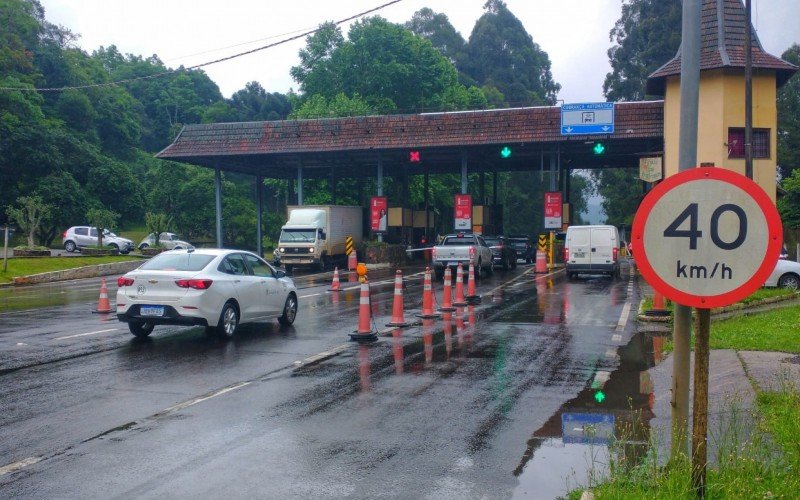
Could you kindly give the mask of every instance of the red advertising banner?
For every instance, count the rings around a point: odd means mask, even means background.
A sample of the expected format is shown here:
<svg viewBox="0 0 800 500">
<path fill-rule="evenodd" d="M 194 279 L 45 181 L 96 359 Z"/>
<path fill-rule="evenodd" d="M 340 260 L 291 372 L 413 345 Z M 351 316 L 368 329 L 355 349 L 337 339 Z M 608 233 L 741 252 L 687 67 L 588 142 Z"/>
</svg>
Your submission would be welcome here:
<svg viewBox="0 0 800 500">
<path fill-rule="evenodd" d="M 387 197 L 377 196 L 379 197 L 372 197 L 370 205 L 371 223 L 371 231 L 385 233 L 388 229 L 388 202 Z"/>
<path fill-rule="evenodd" d="M 455 194 L 454 211 L 454 216 L 455 222 L 454 226 L 456 231 L 472 230 L 472 204 L 471 195 L 467 194 Z"/>
<path fill-rule="evenodd" d="M 562 192 L 546 192 L 544 196 L 544 229 L 560 229 L 562 224 Z"/>
</svg>

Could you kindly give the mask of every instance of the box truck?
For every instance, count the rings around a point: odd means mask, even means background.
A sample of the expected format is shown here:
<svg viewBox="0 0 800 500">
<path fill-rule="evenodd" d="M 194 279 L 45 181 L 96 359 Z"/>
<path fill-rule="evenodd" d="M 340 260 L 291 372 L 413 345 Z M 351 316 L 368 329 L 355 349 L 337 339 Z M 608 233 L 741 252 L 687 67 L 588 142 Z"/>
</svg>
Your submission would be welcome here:
<svg viewBox="0 0 800 500">
<path fill-rule="evenodd" d="M 285 266 L 287 273 L 291 273 L 296 266 L 317 268 L 320 272 L 328 269 L 333 261 L 345 259 L 345 241 L 348 236 L 352 237 L 355 250 L 362 241 L 363 209 L 359 206 L 309 205 L 307 206 L 287 206 L 287 223 L 282 227 L 276 255 L 281 264 Z"/>
</svg>

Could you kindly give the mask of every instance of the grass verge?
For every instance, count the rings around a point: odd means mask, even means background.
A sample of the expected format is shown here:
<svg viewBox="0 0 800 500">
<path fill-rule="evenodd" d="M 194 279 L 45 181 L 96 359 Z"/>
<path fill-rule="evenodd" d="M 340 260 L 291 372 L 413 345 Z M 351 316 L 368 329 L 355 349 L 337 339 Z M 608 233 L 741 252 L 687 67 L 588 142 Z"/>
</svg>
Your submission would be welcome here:
<svg viewBox="0 0 800 500">
<path fill-rule="evenodd" d="M 75 268 L 85 266 L 116 262 L 135 260 L 135 257 L 127 256 L 103 256 L 99 257 L 60 257 L 38 258 L 18 258 L 8 259 L 7 270 L 4 272 L 0 269 L 0 283 L 8 283 L 12 281 L 14 277 Z"/>
<path fill-rule="evenodd" d="M 707 467 L 706 498 L 796 498 L 800 487 L 800 433 L 796 433 L 796 423 L 800 417 L 800 394 L 795 387 L 787 386 L 780 392 L 759 392 L 756 403 L 756 425 L 746 441 L 740 438 L 746 434 L 742 421 L 734 421 L 735 429 L 728 428 L 719 443 L 718 463 Z M 622 443 L 613 450 L 609 476 L 604 483 L 590 486 L 596 499 L 691 499 L 697 497 L 691 487 L 691 463 L 685 456 L 662 467 L 654 451 L 657 447 L 651 445 L 650 451 L 639 463 L 629 464 L 624 462 L 624 448 Z M 569 498 L 577 500 L 584 489 L 571 491 Z"/>
</svg>

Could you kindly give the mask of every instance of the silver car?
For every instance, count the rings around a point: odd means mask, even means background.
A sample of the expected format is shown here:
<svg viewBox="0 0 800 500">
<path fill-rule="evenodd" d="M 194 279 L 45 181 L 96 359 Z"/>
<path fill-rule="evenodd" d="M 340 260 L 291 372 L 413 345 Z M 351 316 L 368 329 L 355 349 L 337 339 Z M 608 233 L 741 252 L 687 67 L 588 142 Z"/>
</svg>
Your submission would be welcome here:
<svg viewBox="0 0 800 500">
<path fill-rule="evenodd" d="M 800 263 L 781 258 L 777 261 L 776 266 L 766 281 L 764 286 L 769 287 L 779 287 L 792 289 L 796 290 L 800 288 Z"/>
<path fill-rule="evenodd" d="M 159 244 L 168 250 L 194 248 L 194 246 L 183 240 L 181 240 L 179 236 L 173 233 L 167 232 L 161 232 L 159 239 Z M 140 250 L 146 248 L 154 246 L 155 242 L 154 234 L 150 233 L 141 241 L 138 247 Z"/>
<path fill-rule="evenodd" d="M 62 236 L 62 243 L 66 251 L 71 253 L 81 248 L 95 246 L 98 240 L 96 227 L 88 226 L 73 226 L 64 232 Z M 104 228 L 103 233 L 103 244 L 108 247 L 119 250 L 120 254 L 126 254 L 133 250 L 133 241 L 126 238 L 123 238 Z"/>
</svg>

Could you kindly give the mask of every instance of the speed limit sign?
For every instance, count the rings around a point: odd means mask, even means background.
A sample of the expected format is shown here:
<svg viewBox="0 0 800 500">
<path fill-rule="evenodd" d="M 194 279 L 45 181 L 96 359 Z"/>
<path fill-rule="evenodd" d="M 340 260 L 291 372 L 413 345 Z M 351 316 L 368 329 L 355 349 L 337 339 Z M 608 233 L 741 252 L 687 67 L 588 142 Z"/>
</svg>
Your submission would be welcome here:
<svg viewBox="0 0 800 500">
<path fill-rule="evenodd" d="M 681 172 L 666 179 L 647 194 L 635 216 L 632 231 L 633 254 L 642 275 L 653 288 L 678 304 L 701 308 L 712 308 L 734 303 L 746 297 L 763 285 L 776 264 L 782 243 L 782 226 L 776 207 L 760 186 L 745 176 L 722 168 L 702 167 Z"/>
</svg>

